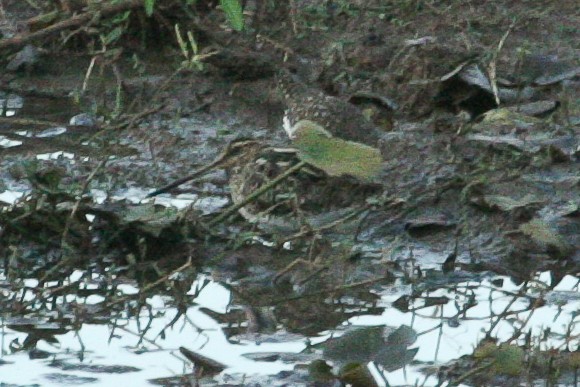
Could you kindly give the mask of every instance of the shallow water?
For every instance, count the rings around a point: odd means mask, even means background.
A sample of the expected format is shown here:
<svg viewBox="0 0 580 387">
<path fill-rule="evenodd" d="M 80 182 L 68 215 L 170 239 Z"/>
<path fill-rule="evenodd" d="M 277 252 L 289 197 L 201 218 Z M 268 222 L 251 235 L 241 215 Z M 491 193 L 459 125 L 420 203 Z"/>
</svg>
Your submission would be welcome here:
<svg viewBox="0 0 580 387">
<path fill-rule="evenodd" d="M 252 375 L 267 374 L 272 375 L 284 370 L 292 370 L 295 364 L 278 361 L 262 362 L 249 360 L 243 354 L 279 352 L 297 353 L 305 349 L 307 340 L 315 344 L 329 338 L 331 332 L 321 332 L 318 336 L 278 342 L 275 334 L 269 337 L 262 335 L 253 342 L 245 340 L 239 343 L 228 342 L 219 324 L 199 309 L 206 308 L 222 314 L 232 310 L 230 292 L 218 283 L 210 281 L 193 301 L 194 305 L 171 327 L 166 327 L 176 315 L 177 311 L 166 297 L 158 296 L 147 298 L 153 317 L 143 311 L 139 318 L 125 316 L 106 324 L 83 323 L 80 329 L 54 335 L 58 343 L 38 342 L 37 349 L 47 352 L 46 358 L 32 360 L 26 352 L 13 351 L 26 340 L 27 334 L 9 328 L 12 319 L 6 316 L 2 317 L 2 360 L 0 381 L 8 384 L 53 386 L 89 383 L 94 386 L 127 385 L 148 385 L 148 381 L 155 378 L 176 376 L 191 371 L 189 363 L 177 350 L 182 346 L 227 365 L 220 378 L 252 380 Z M 529 331 L 542 349 L 563 348 L 567 345 L 562 338 L 580 335 L 580 324 L 575 316 L 580 306 L 579 280 L 568 275 L 550 292 L 552 299 L 564 294 L 565 303 L 549 304 L 530 311 L 528 296 L 534 297 L 544 290 L 549 281 L 549 273 L 538 274 L 537 287 L 526 292 L 526 298 L 512 295 L 522 288 L 504 277 L 492 277 L 479 282 L 471 281 L 429 292 L 430 297 L 446 296 L 461 305 L 466 301 L 466 292 L 477 304 L 459 317 L 453 301 L 441 306 L 426 307 L 413 312 L 402 312 L 391 306 L 402 294 L 385 289 L 380 292 L 380 304 L 386 308 L 381 316 L 358 316 L 342 323 L 360 326 L 373 325 L 410 326 L 420 335 L 412 348 L 420 348 L 415 358 L 418 364 L 383 374 L 391 385 L 418 384 L 433 386 L 437 384 L 436 378 L 423 375 L 420 371 L 422 364 L 440 365 L 471 353 L 477 344 L 497 321 L 497 315 L 510 313 L 509 318 L 503 318 L 491 331 L 492 336 L 502 341 L 509 339 L 515 329 Z M 102 296 L 75 297 L 68 295 L 65 302 L 83 305 L 95 305 L 106 301 Z M 189 295 L 195 294 L 206 278 L 203 274 L 192 286 Z M 128 294 L 139 292 L 134 286 L 129 284 L 119 287 Z M 18 296 L 3 285 L 2 299 Z M 548 326 L 551 331 L 546 340 L 539 340 Z M 74 281 L 81 277 L 82 273 L 76 272 L 68 280 Z M 38 281 L 29 279 L 25 284 L 33 288 Z M 150 327 L 142 338 L 139 333 L 149 323 Z M 502 286 L 493 286 L 492 281 L 504 280 Z M 413 307 L 420 308 L 419 301 Z M 91 288 L 90 283 L 82 287 Z"/>
</svg>

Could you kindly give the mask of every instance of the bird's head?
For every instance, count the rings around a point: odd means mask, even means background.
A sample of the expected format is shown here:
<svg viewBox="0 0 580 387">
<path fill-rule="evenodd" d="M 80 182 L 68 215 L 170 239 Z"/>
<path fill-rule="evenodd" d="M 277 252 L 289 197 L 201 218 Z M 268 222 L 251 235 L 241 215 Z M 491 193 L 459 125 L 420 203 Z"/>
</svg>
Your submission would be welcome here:
<svg viewBox="0 0 580 387">
<path fill-rule="evenodd" d="M 298 75 L 294 72 L 286 68 L 282 68 L 277 72 L 276 79 L 276 87 L 278 92 L 282 98 L 286 100 L 290 98 L 294 95 L 306 89 L 306 87 L 301 80 Z"/>
</svg>

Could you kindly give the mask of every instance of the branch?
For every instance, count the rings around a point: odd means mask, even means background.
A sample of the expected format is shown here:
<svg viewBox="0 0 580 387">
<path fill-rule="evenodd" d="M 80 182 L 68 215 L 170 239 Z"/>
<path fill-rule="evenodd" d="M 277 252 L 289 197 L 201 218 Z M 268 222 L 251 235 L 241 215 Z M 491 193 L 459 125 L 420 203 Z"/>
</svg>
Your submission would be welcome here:
<svg viewBox="0 0 580 387">
<path fill-rule="evenodd" d="M 17 48 L 25 45 L 32 41 L 45 37 L 60 31 L 74 27 L 78 27 L 85 23 L 89 22 L 95 18 L 98 14 L 103 17 L 107 17 L 128 10 L 140 7 L 143 7 L 143 0 L 126 0 L 120 3 L 106 5 L 97 10 L 92 10 L 80 14 L 59 22 L 37 31 L 27 34 L 20 35 L 7 39 L 0 40 L 0 49 L 11 48 Z"/>
</svg>

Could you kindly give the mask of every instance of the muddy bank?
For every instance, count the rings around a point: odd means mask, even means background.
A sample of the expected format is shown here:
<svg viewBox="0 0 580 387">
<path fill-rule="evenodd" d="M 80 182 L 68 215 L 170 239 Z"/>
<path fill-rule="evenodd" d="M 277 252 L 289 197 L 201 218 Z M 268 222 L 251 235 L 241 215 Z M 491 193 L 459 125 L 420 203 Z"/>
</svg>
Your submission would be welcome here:
<svg viewBox="0 0 580 387">
<path fill-rule="evenodd" d="M 486 4 L 482 6 L 393 3 L 368 6 L 355 2 L 302 2 L 276 7 L 260 2 L 247 2 L 246 30 L 237 33 L 226 26 L 223 10 L 203 1 L 178 18 L 176 10 L 186 6 L 177 1 L 156 7 L 153 19 L 127 1 L 125 19 L 96 21 L 96 31 L 122 34 L 99 52 L 86 48 L 99 41 L 83 17 L 91 8 L 79 8 L 76 26 L 86 26 L 71 37 L 48 35 L 31 39 L 39 54 L 19 66 L 12 61 L 33 51 L 14 44 L 4 66 L 13 70 L 2 77 L 0 254 L 4 258 L 2 306 L 9 320 L 5 325 L 25 342 L 13 342 L 8 358 L 40 349 L 59 358 L 66 355 L 43 345 L 98 326 L 116 331 L 116 321 L 125 321 L 140 345 L 146 336 L 148 352 L 156 346 L 165 355 L 180 350 L 182 364 L 197 364 L 195 378 L 208 385 L 266 383 L 264 378 L 297 385 L 319 381 L 368 385 L 371 379 L 360 366 L 370 361 L 382 367 L 391 382 L 406 364 L 432 384 L 449 380 L 509 385 L 518 378 L 547 378 L 558 370 L 567 378 L 574 362 L 566 356 L 578 336 L 574 314 L 580 261 L 578 204 L 579 64 L 574 42 L 577 20 L 569 3 L 526 5 Z M 283 129 L 283 112 L 291 106 L 279 90 L 276 73 L 290 70 L 303 93 L 290 102 L 301 108 L 317 98 L 353 107 L 362 126 L 378 128 L 380 140 L 371 147 L 384 158 L 373 178 L 345 172 L 339 157 L 323 163 L 299 143 L 290 140 Z M 236 354 L 241 344 L 287 343 L 289 350 L 273 345 L 266 354 L 253 354 L 253 362 L 283 364 L 287 372 L 271 366 L 269 377 L 245 376 L 220 349 L 207 353 L 199 343 L 186 345 L 174 326 L 182 322 L 204 336 L 194 319 L 211 318 L 217 329 L 229 344 Z M 535 347 L 525 332 L 541 338 L 541 322 L 520 318 L 521 326 L 509 325 L 516 313 L 510 309 L 486 315 L 486 324 L 471 326 L 472 313 L 496 292 L 531 314 L 566 304 L 560 325 L 568 328 L 543 337 Z M 452 355 L 425 354 L 430 346 L 420 339 L 438 325 L 450 336 L 466 328 L 486 334 L 468 339 L 461 345 L 479 349 Z M 19 2 L 5 2 L 5 44 L 32 31 L 13 29 L 12 22 L 29 23 L 36 11 Z M 534 352 L 537 363 L 549 355 L 559 366 L 530 372 L 521 351 Z M 229 293 L 227 305 L 220 309 L 205 299 L 205 289 Z M 178 21 L 186 42 L 187 21 L 197 45 L 179 45 L 173 26 Z M 514 358 L 511 370 L 492 366 L 502 355 Z M 147 195 L 180 178 L 184 182 L 151 199 Z M 374 151 L 335 141 L 341 150 Z M 103 371 L 108 374 L 140 372 L 133 368 Z M 342 343 L 327 339 L 329 331 L 345 337 Z M 366 352 L 354 347 L 352 338 L 365 341 Z M 143 377 L 142 381 L 166 375 L 159 371 Z M 66 376 L 69 366 L 52 362 Z M 484 340 L 492 338 L 499 344 L 494 350 Z M 321 128 L 339 136 L 339 128 Z M 544 352 L 557 344 L 557 355 Z M 468 369 L 485 367 L 473 376 Z M 361 325 L 350 331 L 340 325 Z M 453 362 L 466 353 L 470 359 Z"/>
</svg>

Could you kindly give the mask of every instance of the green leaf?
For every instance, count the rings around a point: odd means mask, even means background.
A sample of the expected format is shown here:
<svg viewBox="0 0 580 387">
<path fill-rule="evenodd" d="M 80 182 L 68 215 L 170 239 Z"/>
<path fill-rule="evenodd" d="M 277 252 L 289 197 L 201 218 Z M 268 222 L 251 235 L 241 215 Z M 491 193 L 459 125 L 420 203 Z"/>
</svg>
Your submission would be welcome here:
<svg viewBox="0 0 580 387">
<path fill-rule="evenodd" d="M 242 31 L 244 24 L 243 14 L 241 5 L 239 0 L 220 0 L 220 4 L 225 13 L 226 17 L 232 28 L 238 31 Z"/>
<path fill-rule="evenodd" d="M 147 16 L 151 16 L 153 13 L 154 8 L 155 0 L 144 0 L 144 5 Z"/>
<path fill-rule="evenodd" d="M 175 27 L 176 38 L 180 47 L 182 53 L 186 59 L 189 59 L 189 52 L 188 47 L 183 38 L 182 33 L 181 35 L 179 24 L 175 24 L 174 29 Z"/>
<path fill-rule="evenodd" d="M 104 44 L 109 45 L 114 42 L 118 40 L 122 35 L 124 31 L 124 27 L 116 27 L 108 33 L 104 38 Z"/>
<path fill-rule="evenodd" d="M 131 10 L 120 13 L 117 14 L 113 17 L 111 19 L 112 24 L 119 24 L 123 22 L 128 20 L 131 14 Z"/>
<path fill-rule="evenodd" d="M 380 174 L 382 162 L 382 158 L 379 150 L 366 145 L 333 137 L 324 128 L 313 122 L 304 120 L 297 123 L 294 128 L 293 143 L 299 151 L 299 157 L 303 160 L 324 171 L 331 176 L 340 176 L 349 175 L 364 181 L 371 181 Z"/>
</svg>

